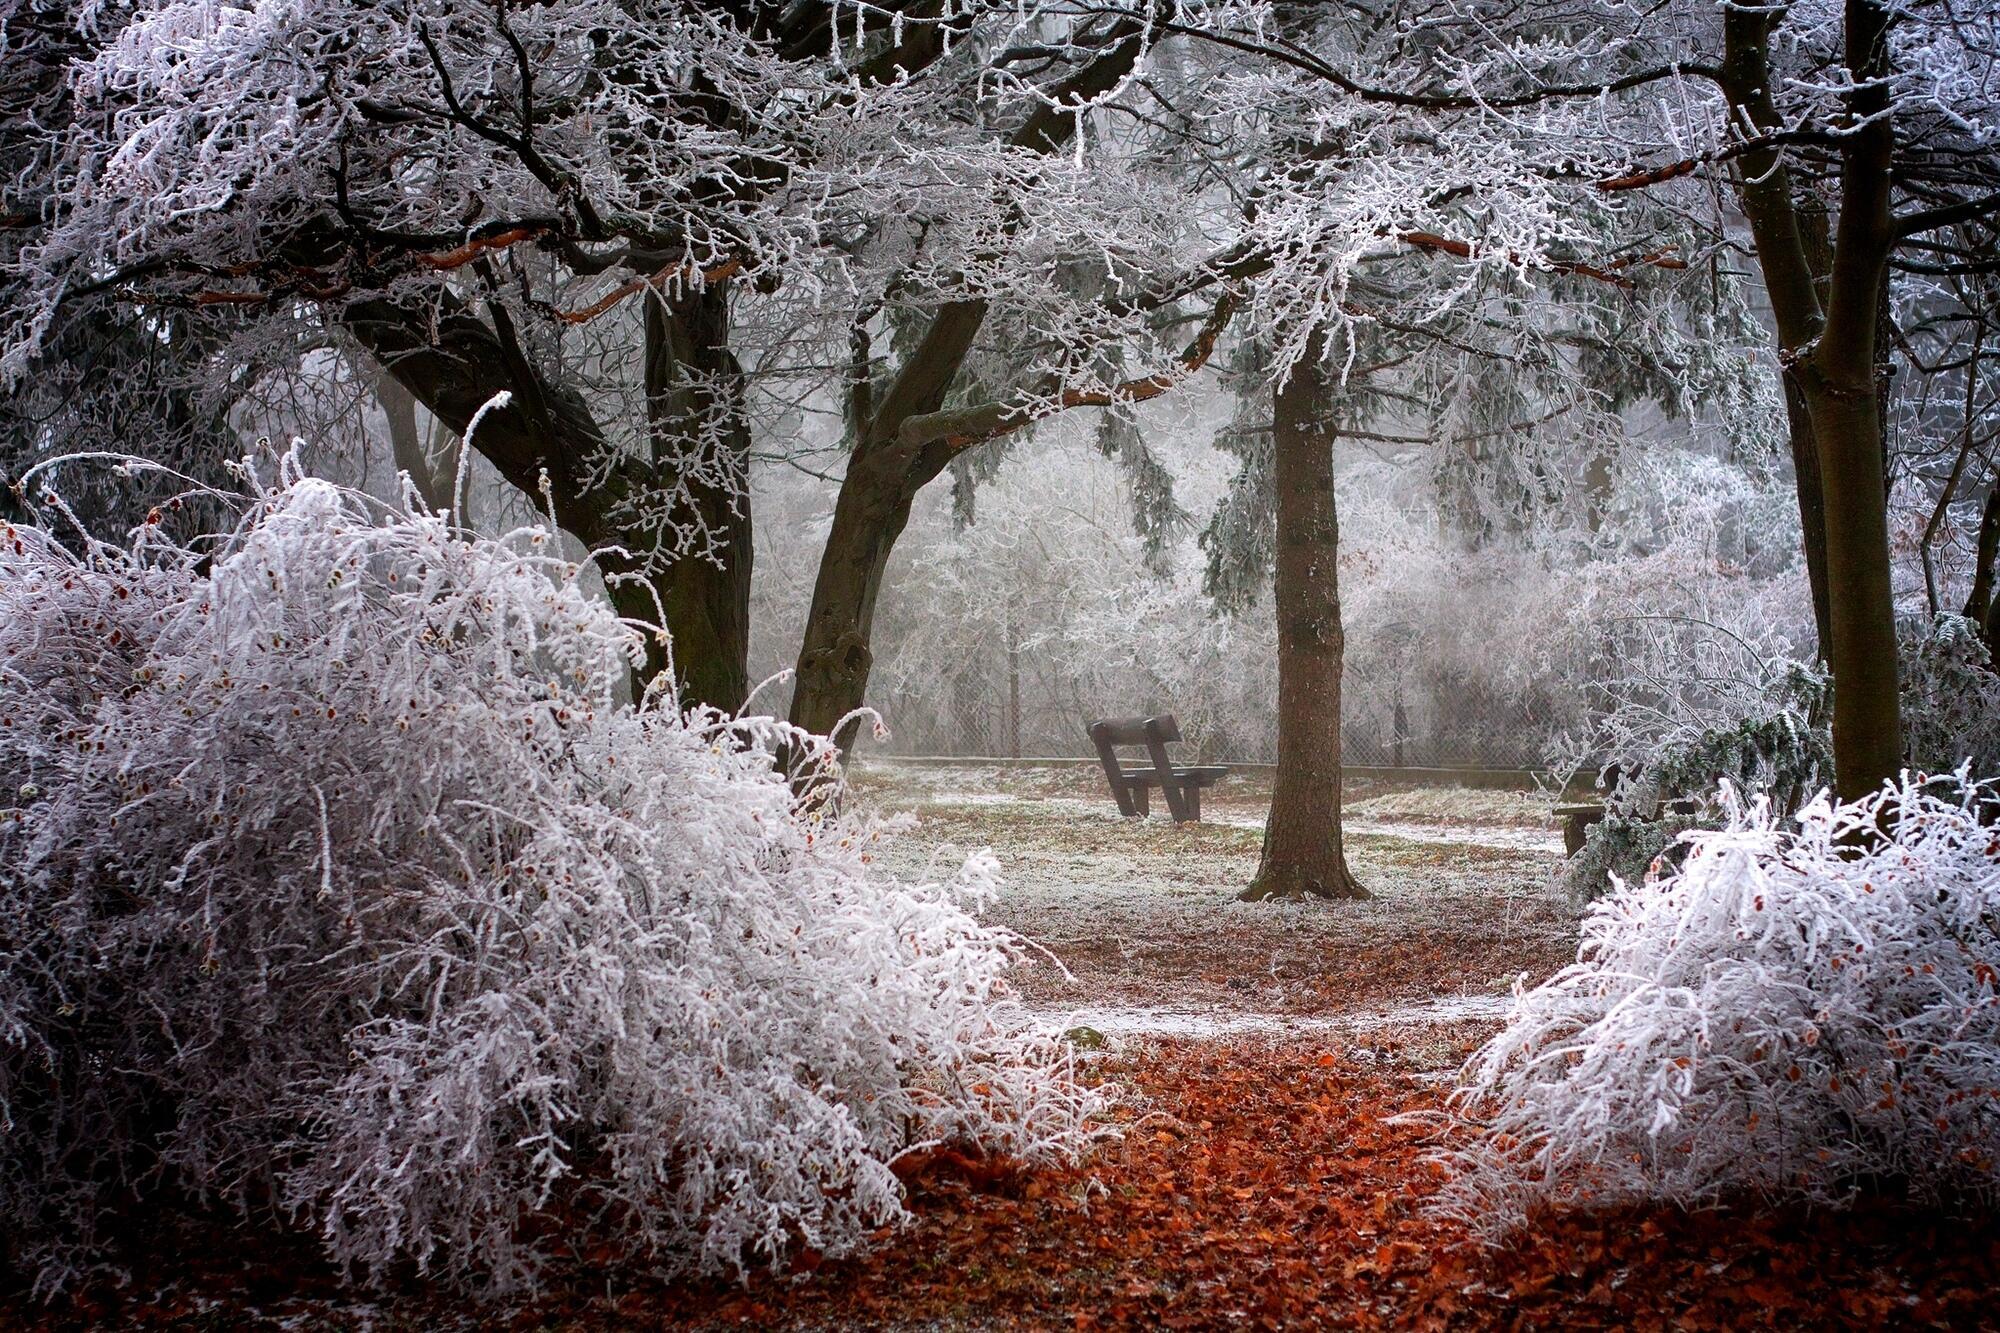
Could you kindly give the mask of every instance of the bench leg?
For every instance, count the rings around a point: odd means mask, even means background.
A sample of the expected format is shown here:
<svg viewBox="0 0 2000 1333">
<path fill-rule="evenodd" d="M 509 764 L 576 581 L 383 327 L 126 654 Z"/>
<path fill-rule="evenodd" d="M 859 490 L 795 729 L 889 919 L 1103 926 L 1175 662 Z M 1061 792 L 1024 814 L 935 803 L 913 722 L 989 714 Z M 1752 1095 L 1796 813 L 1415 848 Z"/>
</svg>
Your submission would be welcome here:
<svg viewBox="0 0 2000 1333">
<path fill-rule="evenodd" d="M 1108 777 L 1111 792 L 1121 816 L 1127 818 L 1137 817 L 1138 813 L 1134 806 L 1130 787 L 1116 777 Z"/>
<path fill-rule="evenodd" d="M 1601 820 L 1604 816 L 1602 810 L 1586 813 L 1571 814 L 1565 818 L 1564 831 L 1565 856 L 1575 856 L 1583 847 L 1587 839 L 1587 829 Z"/>
<path fill-rule="evenodd" d="M 1189 785 L 1182 788 L 1182 799 L 1186 810 L 1188 822 L 1201 822 L 1201 789 L 1194 785 Z"/>
<path fill-rule="evenodd" d="M 1143 785 L 1135 785 L 1128 788 L 1135 808 L 1136 817 L 1143 818 L 1149 816 L 1149 789 Z"/>
</svg>

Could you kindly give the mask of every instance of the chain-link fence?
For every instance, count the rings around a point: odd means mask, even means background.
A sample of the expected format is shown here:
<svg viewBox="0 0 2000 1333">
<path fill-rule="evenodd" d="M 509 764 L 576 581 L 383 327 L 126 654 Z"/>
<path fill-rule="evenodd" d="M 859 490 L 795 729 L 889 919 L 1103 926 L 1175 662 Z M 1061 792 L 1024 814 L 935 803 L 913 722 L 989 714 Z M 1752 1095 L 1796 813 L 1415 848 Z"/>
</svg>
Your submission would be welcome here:
<svg viewBox="0 0 2000 1333">
<path fill-rule="evenodd" d="M 1085 729 L 1093 718 L 1171 712 L 1178 717 L 1193 754 L 1210 761 L 1273 762 L 1276 756 L 1275 696 L 1259 707 L 1199 694 L 1169 697 L 1147 682 L 1126 693 L 1084 689 L 1064 673 L 1042 672 L 1026 653 L 969 660 L 943 679 L 891 682 L 874 702 L 890 728 L 890 737 L 870 747 L 880 754 L 907 756 L 1083 758 L 1093 753 Z M 1535 769 L 1546 764 L 1559 720 L 1536 715 L 1534 707 L 1498 696 L 1475 682 L 1457 681 L 1347 689 L 1343 717 L 1343 761 L 1352 765 L 1403 768 Z"/>
</svg>

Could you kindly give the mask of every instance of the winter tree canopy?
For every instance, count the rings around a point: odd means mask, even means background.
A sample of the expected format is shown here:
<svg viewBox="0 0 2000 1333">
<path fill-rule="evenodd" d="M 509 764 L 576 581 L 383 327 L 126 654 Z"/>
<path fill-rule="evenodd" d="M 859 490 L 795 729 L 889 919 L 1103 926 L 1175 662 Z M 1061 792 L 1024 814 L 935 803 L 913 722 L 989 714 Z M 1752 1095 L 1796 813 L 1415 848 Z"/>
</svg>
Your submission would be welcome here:
<svg viewBox="0 0 2000 1333">
<path fill-rule="evenodd" d="M 1979 1323 L 1992 1268 L 2000 1033 L 2000 4 L 1993 0 L 616 0 L 0 0 L 0 1221 L 0 1279 L 59 1326 L 215 1318 L 578 1326 L 1008 1326 L 1030 1309 L 1086 1327 Z M 1148 737 L 1123 769 L 1103 736 Z"/>
</svg>

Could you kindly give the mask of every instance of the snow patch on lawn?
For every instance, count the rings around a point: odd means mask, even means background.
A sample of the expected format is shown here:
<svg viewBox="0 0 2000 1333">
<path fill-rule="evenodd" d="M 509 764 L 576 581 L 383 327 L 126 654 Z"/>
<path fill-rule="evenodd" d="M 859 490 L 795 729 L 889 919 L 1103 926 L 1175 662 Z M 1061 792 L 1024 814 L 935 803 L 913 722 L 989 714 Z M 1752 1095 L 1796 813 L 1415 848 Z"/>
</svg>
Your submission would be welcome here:
<svg viewBox="0 0 2000 1333">
<path fill-rule="evenodd" d="M 1219 1039 L 1240 1036 L 1277 1034 L 1294 1035 L 1322 1032 L 1361 1033 L 1504 1017 L 1511 1002 L 1511 995 L 1475 992 L 1449 995 L 1411 1004 L 1337 1013 L 1299 1015 L 1212 1007 L 1200 1008 L 1136 1005 L 1088 1006 L 1060 1011 L 1043 1011 L 1042 1020 L 1047 1031 L 1060 1034 L 1086 1027 L 1109 1038 L 1159 1036 Z"/>
<path fill-rule="evenodd" d="M 1385 821 L 1349 816 L 1342 824 L 1344 834 L 1351 837 L 1392 837 L 1410 841 L 1455 846 L 1493 847 L 1514 850 L 1560 853 L 1565 849 L 1560 831 L 1509 824 L 1453 824 L 1401 821 Z M 1266 821 L 1263 814 L 1228 811 L 1213 816 L 1213 821 L 1229 826 L 1262 830 Z"/>
</svg>

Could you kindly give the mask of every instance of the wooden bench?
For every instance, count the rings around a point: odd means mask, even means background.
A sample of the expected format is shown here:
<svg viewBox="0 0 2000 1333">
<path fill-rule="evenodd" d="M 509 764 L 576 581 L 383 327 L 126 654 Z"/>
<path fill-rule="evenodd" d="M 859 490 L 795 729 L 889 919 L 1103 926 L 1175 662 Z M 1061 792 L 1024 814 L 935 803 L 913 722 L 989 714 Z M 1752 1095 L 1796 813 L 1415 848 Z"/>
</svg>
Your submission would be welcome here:
<svg viewBox="0 0 2000 1333">
<path fill-rule="evenodd" d="M 1605 817 L 1607 806 L 1601 802 L 1557 806 L 1552 813 L 1563 821 L 1565 856 L 1574 856 L 1584 845 L 1589 827 L 1599 822 Z M 1651 818 L 1658 820 L 1668 814 L 1685 816 L 1700 813 L 1701 803 L 1692 799 L 1678 799 L 1654 808 Z"/>
<path fill-rule="evenodd" d="M 1604 793 L 1605 800 L 1557 806 L 1552 814 L 1563 823 L 1565 856 L 1574 856 L 1584 845 L 1589 827 L 1601 821 L 1605 817 L 1608 801 L 1627 780 L 1622 764 L 1612 763 L 1601 768 L 1596 779 L 1596 789 Z"/>
<path fill-rule="evenodd" d="M 1149 790 L 1156 786 L 1162 790 L 1173 822 L 1200 822 L 1200 791 L 1228 774 L 1227 766 L 1175 766 L 1165 746 L 1182 739 L 1175 717 L 1169 713 L 1150 717 L 1096 720 L 1088 724 L 1088 733 L 1096 749 L 1113 796 L 1123 817 L 1144 818 L 1149 812 Z M 1118 753 L 1119 747 L 1143 747 L 1148 767 L 1128 766 Z"/>
<path fill-rule="evenodd" d="M 1584 850 L 1584 840 L 1590 831 L 1590 826 L 1603 820 L 1605 806 L 1629 780 L 1620 765 L 1605 765 L 1598 775 L 1598 791 L 1604 792 L 1604 801 L 1587 801 L 1581 805 L 1557 805 L 1556 818 L 1562 820 L 1562 856 L 1571 857 Z M 1700 815 L 1703 803 L 1682 799 L 1653 807 L 1651 819 L 1663 819 L 1669 815 Z"/>
<path fill-rule="evenodd" d="M 1565 857 L 1573 856 L 1582 849 L 1586 840 L 1588 828 L 1603 820 L 1607 807 L 1599 802 L 1558 806 L 1553 810 L 1554 816 L 1563 822 Z"/>
</svg>

